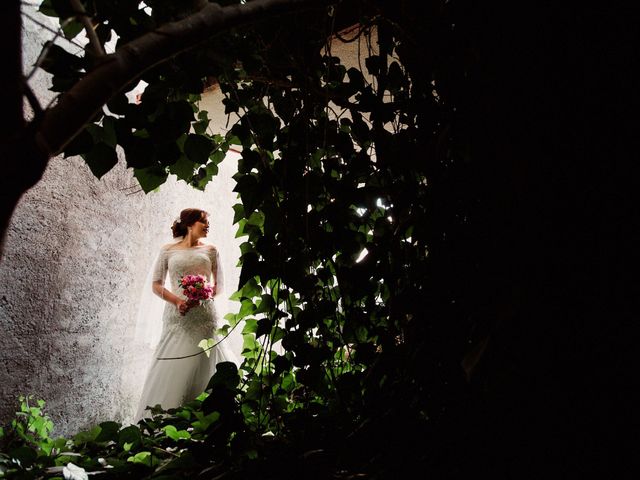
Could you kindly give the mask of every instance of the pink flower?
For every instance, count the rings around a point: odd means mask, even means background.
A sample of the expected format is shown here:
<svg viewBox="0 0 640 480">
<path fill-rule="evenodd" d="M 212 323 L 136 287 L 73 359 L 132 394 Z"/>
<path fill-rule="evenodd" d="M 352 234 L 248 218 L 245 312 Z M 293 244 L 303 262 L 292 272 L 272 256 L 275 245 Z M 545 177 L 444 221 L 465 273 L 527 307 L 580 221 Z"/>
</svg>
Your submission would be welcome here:
<svg viewBox="0 0 640 480">
<path fill-rule="evenodd" d="M 201 275 L 193 275 L 189 274 L 183 276 L 180 280 L 179 285 L 183 290 L 184 295 L 187 297 L 187 301 L 195 305 L 195 306 L 199 305 L 201 300 L 206 300 L 212 298 L 214 289 L 211 284 L 207 282 L 205 277 Z"/>
</svg>

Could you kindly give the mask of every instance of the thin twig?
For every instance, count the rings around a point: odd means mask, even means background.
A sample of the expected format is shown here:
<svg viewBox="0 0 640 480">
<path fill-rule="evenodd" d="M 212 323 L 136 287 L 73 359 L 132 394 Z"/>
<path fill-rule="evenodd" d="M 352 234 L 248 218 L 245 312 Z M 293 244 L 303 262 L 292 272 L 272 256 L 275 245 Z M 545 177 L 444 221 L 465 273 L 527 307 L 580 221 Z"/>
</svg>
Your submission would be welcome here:
<svg viewBox="0 0 640 480">
<path fill-rule="evenodd" d="M 135 184 L 127 187 L 125 187 L 118 189 L 121 191 L 130 190 L 136 188 L 140 188 L 139 184 Z"/>
<path fill-rule="evenodd" d="M 166 454 L 169 454 L 177 458 L 178 458 L 181 456 L 179 455 L 167 450 L 160 447 L 154 446 L 153 448 L 158 450 Z"/>
<path fill-rule="evenodd" d="M 96 33 L 95 29 L 91 21 L 91 17 L 86 12 L 80 0 L 69 0 L 72 7 L 76 13 L 76 19 L 82 23 L 85 28 L 87 38 L 94 49 L 97 56 L 105 56 L 105 52 Z"/>
</svg>

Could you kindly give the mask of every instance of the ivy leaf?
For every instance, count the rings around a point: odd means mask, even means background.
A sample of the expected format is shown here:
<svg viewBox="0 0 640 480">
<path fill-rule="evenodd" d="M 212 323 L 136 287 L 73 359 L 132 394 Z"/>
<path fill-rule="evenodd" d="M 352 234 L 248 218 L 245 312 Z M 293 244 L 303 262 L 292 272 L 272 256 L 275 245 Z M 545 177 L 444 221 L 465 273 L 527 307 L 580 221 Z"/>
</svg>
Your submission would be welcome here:
<svg viewBox="0 0 640 480">
<path fill-rule="evenodd" d="M 14 459 L 19 460 L 20 464 L 25 468 L 30 466 L 34 463 L 37 458 L 37 452 L 33 449 L 27 446 L 21 446 L 14 449 L 9 452 L 9 456 Z"/>
<path fill-rule="evenodd" d="M 271 111 L 261 107 L 261 108 L 249 111 L 246 117 L 251 126 L 253 133 L 257 136 L 260 147 L 267 149 L 271 149 L 273 146 L 273 140 L 276 132 L 280 125 L 279 120 L 275 117 Z"/>
<path fill-rule="evenodd" d="M 90 430 L 86 431 L 82 431 L 76 434 L 73 438 L 74 443 L 76 446 L 80 446 L 84 444 L 90 443 L 95 441 L 101 430 L 101 427 L 97 425 Z"/>
<path fill-rule="evenodd" d="M 195 177 L 194 177 L 196 181 L 194 186 L 200 190 L 204 190 L 206 186 L 211 180 L 214 176 L 218 174 L 218 165 L 214 162 L 210 162 L 205 166 L 200 168 L 197 173 Z"/>
<path fill-rule="evenodd" d="M 43 0 L 39 7 L 38 11 L 44 15 L 52 17 L 58 17 L 59 15 L 54 8 L 52 0 Z"/>
<path fill-rule="evenodd" d="M 141 440 L 141 433 L 139 428 L 135 425 L 131 425 L 124 428 L 119 432 L 118 438 L 118 442 L 121 446 L 125 443 L 132 443 L 137 442 Z"/>
<path fill-rule="evenodd" d="M 379 75 L 381 71 L 383 63 L 381 57 L 377 55 L 371 55 L 365 59 L 365 65 L 368 71 L 372 75 Z"/>
<path fill-rule="evenodd" d="M 150 451 L 143 451 L 137 453 L 134 455 L 127 458 L 127 462 L 138 463 L 151 467 L 158 464 L 159 460 L 157 456 L 152 455 Z"/>
<path fill-rule="evenodd" d="M 53 17 L 58 17 L 62 19 L 72 17 L 74 14 L 74 12 L 68 1 L 64 0 L 43 0 L 38 10 L 45 15 Z"/>
<path fill-rule="evenodd" d="M 117 139 L 115 125 L 115 118 L 110 116 L 105 116 L 102 120 L 102 141 L 111 147 L 115 148 L 117 144 Z"/>
<path fill-rule="evenodd" d="M 254 150 L 244 149 L 242 152 L 242 156 L 238 163 L 238 171 L 242 173 L 250 173 L 253 168 L 257 167 L 260 161 L 260 154 Z"/>
<path fill-rule="evenodd" d="M 268 318 L 261 318 L 257 323 L 257 329 L 255 334 L 257 339 L 262 336 L 270 334 L 271 330 L 273 326 L 273 320 Z"/>
<path fill-rule="evenodd" d="M 156 154 L 156 158 L 162 166 L 170 166 L 176 163 L 183 154 L 180 149 L 176 141 L 170 140 L 172 141 L 157 143 L 155 146 Z"/>
<path fill-rule="evenodd" d="M 86 162 L 95 176 L 99 179 L 116 165 L 118 161 L 116 150 L 112 147 L 103 142 L 95 144 L 91 150 L 83 156 Z"/>
<path fill-rule="evenodd" d="M 239 122 L 233 126 L 227 134 L 228 141 L 232 144 L 241 145 L 245 148 L 251 148 L 253 141 L 253 139 L 250 128 L 245 123 Z"/>
<path fill-rule="evenodd" d="M 52 78 L 52 85 L 49 90 L 56 92 L 63 92 L 68 90 L 74 86 L 80 78 L 80 74 L 65 74 L 63 75 L 54 75 Z"/>
<path fill-rule="evenodd" d="M 258 307 L 255 313 L 263 313 L 271 311 L 275 308 L 275 304 L 274 300 L 272 296 L 264 293 L 261 297 L 261 301 L 259 302 Z"/>
<path fill-rule="evenodd" d="M 65 148 L 64 153 L 64 157 L 66 157 L 84 154 L 90 151 L 94 144 L 93 138 L 91 134 L 85 129 L 77 135 Z"/>
<path fill-rule="evenodd" d="M 112 441 L 117 442 L 118 438 L 118 433 L 121 426 L 119 423 L 112 421 L 107 421 L 99 424 L 101 431 L 95 439 L 96 442 L 107 442 Z"/>
<path fill-rule="evenodd" d="M 251 299 L 261 294 L 262 290 L 261 286 L 258 283 L 256 279 L 258 277 L 255 277 L 248 280 L 244 285 L 241 291 L 243 296 L 249 299 Z M 247 251 L 253 251 L 252 249 Z M 249 242 L 244 242 L 247 243 Z"/>
<path fill-rule="evenodd" d="M 127 166 L 136 169 L 141 169 L 154 166 L 158 163 L 155 157 L 155 151 L 153 142 L 150 139 L 134 134 L 123 145 L 125 152 Z"/>
<path fill-rule="evenodd" d="M 297 108 L 297 104 L 292 95 L 280 95 L 276 94 L 271 97 L 276 114 L 287 124 L 290 123 Z"/>
<path fill-rule="evenodd" d="M 295 379 L 294 375 L 290 372 L 286 372 L 283 376 L 281 384 L 281 388 L 287 392 L 290 392 L 295 386 Z"/>
<path fill-rule="evenodd" d="M 82 59 L 70 53 L 59 46 L 50 42 L 46 42 L 43 48 L 48 50 L 41 62 L 40 67 L 48 73 L 55 75 L 67 76 L 70 74 L 76 75 L 83 67 Z"/>
<path fill-rule="evenodd" d="M 223 325 L 222 327 L 217 328 L 216 333 L 217 335 L 221 336 L 225 336 L 229 334 L 229 331 L 231 327 L 228 323 L 227 325 Z"/>
<path fill-rule="evenodd" d="M 167 173 L 161 167 L 150 167 L 146 168 L 134 169 L 134 174 L 144 192 L 147 193 L 157 188 L 165 182 L 167 178 Z"/>
<path fill-rule="evenodd" d="M 405 75 L 397 61 L 393 61 L 389 66 L 387 78 L 387 87 L 391 92 L 395 92 L 401 89 L 407 85 L 407 81 Z"/>
<path fill-rule="evenodd" d="M 235 113 L 239 111 L 239 104 L 233 99 L 229 97 L 225 97 L 222 101 L 222 102 L 225 107 L 224 113 L 227 115 L 231 113 Z"/>
<path fill-rule="evenodd" d="M 189 134 L 184 145 L 184 150 L 186 157 L 195 164 L 200 165 L 207 163 L 210 154 L 214 147 L 214 142 L 205 136 L 193 134 Z"/>
<path fill-rule="evenodd" d="M 239 313 L 237 314 L 239 318 L 243 318 L 254 313 L 256 309 L 255 305 L 251 299 L 246 299 L 241 301 L 241 307 Z"/>
<path fill-rule="evenodd" d="M 215 151 L 209 156 L 209 158 L 213 164 L 217 166 L 225 157 L 225 151 L 221 149 L 219 149 Z M 216 169 L 216 173 L 217 175 L 217 171 Z"/>
<path fill-rule="evenodd" d="M 181 135 L 189 132 L 194 116 L 193 108 L 189 102 L 185 101 L 178 101 L 166 103 L 153 122 L 149 124 L 148 129 L 152 138 L 159 142 L 166 142 L 172 139 L 176 139 Z"/>
<path fill-rule="evenodd" d="M 244 334 L 255 333 L 257 330 L 257 325 L 258 321 L 254 318 L 250 318 L 245 320 L 245 325 L 241 333 Z"/>
<path fill-rule="evenodd" d="M 184 155 L 180 155 L 179 160 L 169 167 L 169 172 L 176 175 L 180 179 L 187 181 L 191 180 L 192 177 L 196 168 L 196 165 Z"/>
<path fill-rule="evenodd" d="M 211 347 L 215 344 L 215 340 L 211 338 L 201 340 L 198 344 L 198 347 L 203 348 L 204 352 L 207 357 L 210 357 L 211 351 Z"/>
<path fill-rule="evenodd" d="M 273 361 L 274 367 L 274 375 L 278 375 L 283 372 L 289 370 L 291 367 L 291 362 L 286 356 L 282 355 L 278 355 Z"/>
<path fill-rule="evenodd" d="M 107 102 L 107 107 L 111 113 L 118 115 L 126 115 L 129 110 L 129 104 L 127 96 L 123 93 L 119 93 Z"/>
<path fill-rule="evenodd" d="M 189 432 L 185 430 L 179 430 L 173 425 L 168 425 L 163 428 L 166 435 L 173 440 L 176 441 L 183 439 L 183 440 L 187 440 L 191 438 L 191 436 Z"/>
<path fill-rule="evenodd" d="M 233 223 L 234 224 L 238 223 L 241 219 L 245 218 L 244 207 L 242 204 L 237 204 L 233 205 L 234 214 Z"/>
<path fill-rule="evenodd" d="M 251 174 L 243 175 L 235 181 L 237 181 L 236 187 L 234 187 L 233 191 L 239 193 L 245 210 L 245 214 L 249 214 L 257 208 L 261 202 L 262 198 L 258 182 L 255 176 Z"/>
<path fill-rule="evenodd" d="M 209 119 L 207 111 L 199 111 L 197 115 L 198 121 L 192 124 L 194 132 L 198 135 L 204 135 L 210 123 L 210 119 Z"/>
<path fill-rule="evenodd" d="M 207 415 L 203 414 L 202 412 L 196 411 L 195 415 L 198 420 L 192 423 L 192 426 L 197 430 L 203 432 L 207 430 L 209 426 L 218 421 L 220 417 L 220 413 L 215 411 Z"/>
<path fill-rule="evenodd" d="M 357 69 L 352 67 L 347 70 L 347 75 L 349 79 L 349 84 L 353 92 L 352 94 L 363 89 L 365 85 L 364 77 L 361 71 Z"/>
<path fill-rule="evenodd" d="M 74 19 L 69 22 L 65 23 L 61 23 L 61 27 L 65 37 L 70 40 L 76 37 L 79 33 L 83 31 L 84 27 L 78 20 Z"/>
<path fill-rule="evenodd" d="M 206 388 L 208 390 L 216 386 L 221 386 L 233 390 L 238 386 L 240 379 L 236 365 L 232 362 L 226 361 L 225 362 L 221 362 L 216 365 L 216 371 Z"/>
<path fill-rule="evenodd" d="M 239 283 L 240 285 L 244 285 L 249 279 L 255 277 L 258 272 L 258 265 L 259 263 L 257 254 L 253 252 L 249 252 L 242 256 L 242 266 Z"/>
</svg>

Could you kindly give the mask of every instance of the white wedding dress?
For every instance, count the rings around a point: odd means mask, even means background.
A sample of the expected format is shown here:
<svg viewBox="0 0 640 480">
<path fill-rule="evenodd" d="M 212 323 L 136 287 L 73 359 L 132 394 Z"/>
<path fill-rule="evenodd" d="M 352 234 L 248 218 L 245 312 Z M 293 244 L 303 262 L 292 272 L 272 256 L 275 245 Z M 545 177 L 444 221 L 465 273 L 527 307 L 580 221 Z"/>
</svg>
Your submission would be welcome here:
<svg viewBox="0 0 640 480">
<path fill-rule="evenodd" d="M 204 391 L 211 377 L 215 372 L 215 364 L 224 361 L 232 361 L 237 364 L 237 360 L 224 341 L 209 351 L 210 355 L 206 356 L 198 345 L 203 339 L 212 338 L 217 342 L 214 332 L 218 326 L 218 317 L 225 312 L 218 312 L 215 299 L 202 301 L 201 305 L 192 308 L 183 316 L 172 303 L 165 302 L 162 318 L 162 332 L 145 381 L 135 421 L 149 415 L 145 407 L 159 404 L 165 409 L 177 407 L 195 398 Z M 179 284 L 181 277 L 186 274 L 203 275 L 211 282 L 212 276 L 217 288 L 222 289 L 222 282 L 219 256 L 216 248 L 210 245 L 197 246 L 184 249 L 168 245 L 162 249 L 155 264 L 152 280 L 164 282 L 168 271 L 170 284 L 167 289 L 185 299 Z M 178 359 L 174 357 L 188 357 Z"/>
</svg>

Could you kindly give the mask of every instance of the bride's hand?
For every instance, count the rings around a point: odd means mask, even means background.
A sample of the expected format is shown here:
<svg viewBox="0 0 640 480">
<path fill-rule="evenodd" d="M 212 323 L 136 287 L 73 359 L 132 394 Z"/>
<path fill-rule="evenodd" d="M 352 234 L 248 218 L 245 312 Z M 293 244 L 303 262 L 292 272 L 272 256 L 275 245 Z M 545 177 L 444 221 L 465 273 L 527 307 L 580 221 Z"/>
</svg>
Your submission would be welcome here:
<svg viewBox="0 0 640 480">
<path fill-rule="evenodd" d="M 186 301 L 180 300 L 177 301 L 176 306 L 181 315 L 185 315 L 188 310 L 189 310 L 189 306 Z"/>
</svg>

